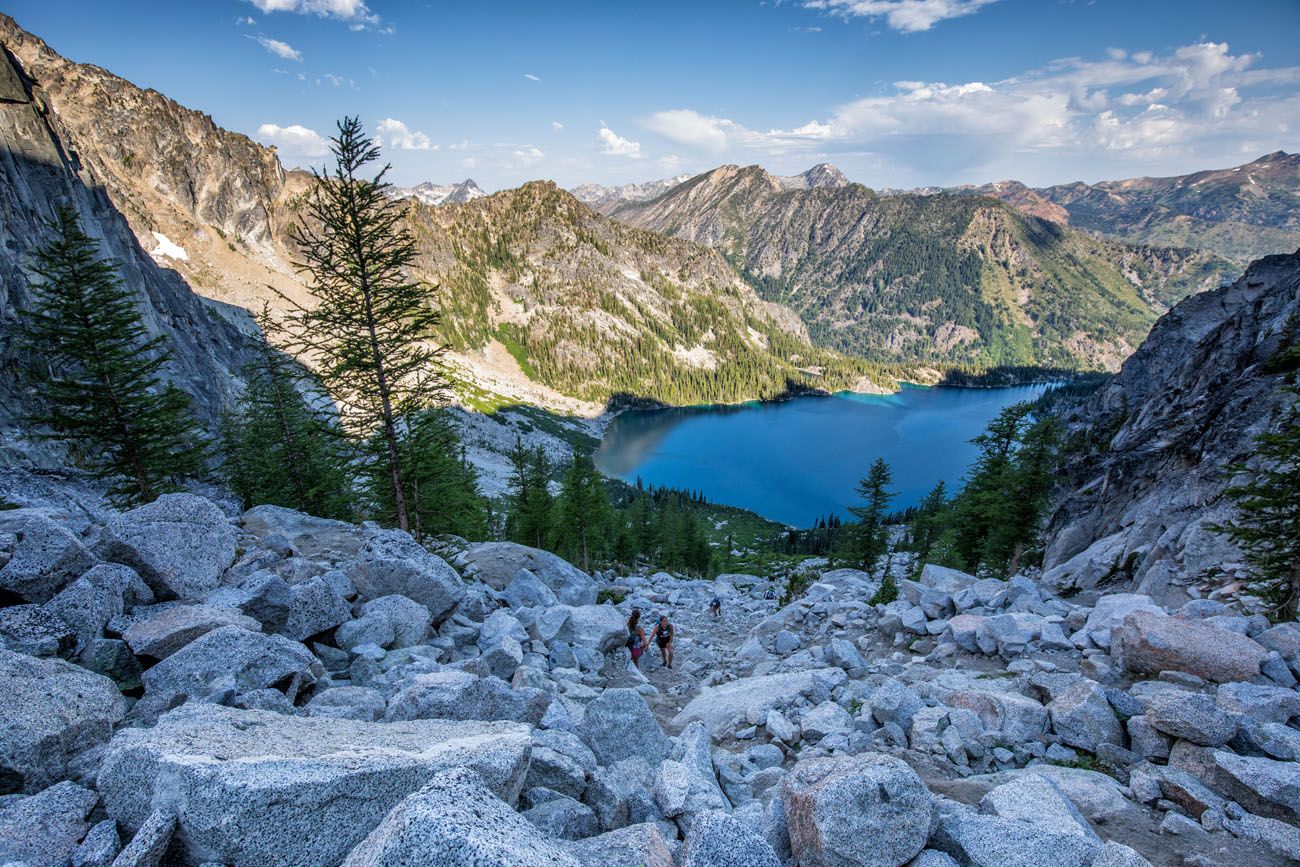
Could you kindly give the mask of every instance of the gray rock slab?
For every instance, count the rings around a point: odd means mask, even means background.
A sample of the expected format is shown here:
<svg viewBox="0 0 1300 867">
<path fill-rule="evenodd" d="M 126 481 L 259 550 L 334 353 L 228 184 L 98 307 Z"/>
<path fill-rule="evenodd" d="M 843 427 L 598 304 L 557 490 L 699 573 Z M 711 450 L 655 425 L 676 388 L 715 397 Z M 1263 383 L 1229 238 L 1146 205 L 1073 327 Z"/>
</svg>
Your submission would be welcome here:
<svg viewBox="0 0 1300 867">
<path fill-rule="evenodd" d="M 108 741 L 115 727 L 126 716 L 126 702 L 112 680 L 61 660 L 37 658 L 0 650 L 0 735 L 0 781 L 4 790 L 35 792 L 69 776 L 68 764 L 77 754 Z"/>
<path fill-rule="evenodd" d="M 152 729 L 124 729 L 110 743 L 97 779 L 108 813 L 130 832 L 139 829 L 156 809 L 175 814 L 186 855 L 192 862 L 217 862 L 238 867 L 337 864 L 404 798 L 426 785 L 438 772 L 465 765 L 484 779 L 487 790 L 513 804 L 524 780 L 530 746 L 527 727 L 510 723 L 425 721 L 385 723 L 283 716 L 263 711 L 244 711 L 207 704 L 187 704 L 163 716 Z"/>
</svg>

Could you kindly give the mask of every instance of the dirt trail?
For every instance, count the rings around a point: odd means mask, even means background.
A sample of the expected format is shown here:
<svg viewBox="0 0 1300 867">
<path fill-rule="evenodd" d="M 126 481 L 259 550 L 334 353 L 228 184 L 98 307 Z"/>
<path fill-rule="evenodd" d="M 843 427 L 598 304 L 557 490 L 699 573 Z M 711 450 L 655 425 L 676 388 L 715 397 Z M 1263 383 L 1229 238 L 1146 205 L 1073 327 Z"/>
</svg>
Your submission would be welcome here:
<svg viewBox="0 0 1300 867">
<path fill-rule="evenodd" d="M 756 610 L 752 602 L 747 600 L 744 607 L 724 604 L 721 616 L 716 619 L 709 614 L 706 604 L 697 610 L 684 607 L 668 612 L 676 628 L 677 641 L 674 667 L 670 669 L 664 666 L 659 648 L 654 641 L 641 658 L 640 670 L 647 680 L 658 689 L 658 693 L 647 697 L 647 701 L 665 729 L 676 733 L 669 721 L 723 668 L 722 663 L 732 658 L 754 625 L 776 609 L 776 601 L 768 601 Z M 629 672 L 608 685 L 635 687 L 639 681 Z M 629 660 L 625 652 L 618 655 L 618 667 L 625 668 Z M 652 625 L 652 621 L 647 624 L 647 635 Z"/>
</svg>

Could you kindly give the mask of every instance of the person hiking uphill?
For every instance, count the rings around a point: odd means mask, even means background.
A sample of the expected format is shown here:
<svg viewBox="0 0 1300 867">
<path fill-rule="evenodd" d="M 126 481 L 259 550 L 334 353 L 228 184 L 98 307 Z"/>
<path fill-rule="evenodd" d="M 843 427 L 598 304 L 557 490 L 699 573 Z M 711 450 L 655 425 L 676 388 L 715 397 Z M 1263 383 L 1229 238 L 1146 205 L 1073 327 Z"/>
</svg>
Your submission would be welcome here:
<svg viewBox="0 0 1300 867">
<path fill-rule="evenodd" d="M 631 613 L 627 622 L 627 630 L 628 634 L 626 645 L 630 652 L 633 665 L 639 668 L 639 661 L 647 644 L 647 639 L 643 628 L 640 624 L 641 612 L 639 608 L 634 608 Z"/>
<path fill-rule="evenodd" d="M 715 620 L 719 618 L 721 613 L 721 600 L 719 596 L 714 596 L 709 605 L 709 611 L 711 615 Z"/>
<path fill-rule="evenodd" d="M 669 621 L 666 615 L 661 614 L 658 621 L 651 631 L 650 636 L 658 645 L 663 665 L 668 668 L 672 669 L 675 649 L 675 627 Z"/>
</svg>

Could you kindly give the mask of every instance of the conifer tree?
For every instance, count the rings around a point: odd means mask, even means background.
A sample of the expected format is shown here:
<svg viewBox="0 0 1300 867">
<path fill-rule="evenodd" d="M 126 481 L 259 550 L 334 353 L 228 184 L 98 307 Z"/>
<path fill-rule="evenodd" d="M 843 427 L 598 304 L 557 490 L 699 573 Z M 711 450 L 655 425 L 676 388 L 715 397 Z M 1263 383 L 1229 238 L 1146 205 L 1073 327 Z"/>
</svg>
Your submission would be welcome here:
<svg viewBox="0 0 1300 867">
<path fill-rule="evenodd" d="M 363 175 L 380 153 L 355 117 L 341 120 L 331 146 L 335 167 L 315 173 L 315 182 L 304 198 L 301 221 L 292 229 L 291 238 L 300 251 L 299 269 L 309 275 L 316 304 L 306 307 L 282 295 L 290 310 L 279 326 L 295 354 L 317 359 L 319 375 L 338 404 L 343 427 L 359 441 L 370 441 L 375 463 L 371 478 L 383 478 L 396 526 L 409 531 L 412 526 L 408 496 L 413 485 L 404 476 L 403 417 L 433 405 L 447 382 L 439 360 L 444 349 L 431 344 L 438 317 L 431 303 L 432 288 L 409 276 L 417 251 L 401 209 L 388 197 L 387 165 L 370 178 Z"/>
<path fill-rule="evenodd" d="M 987 552 L 986 545 L 995 527 L 1005 526 L 1010 522 L 1014 505 L 1007 497 L 1012 487 L 1015 452 L 1028 424 L 1032 407 L 1028 402 L 1021 402 L 1005 408 L 989 424 L 984 432 L 971 441 L 979 448 L 979 454 L 966 476 L 964 486 L 954 505 L 955 549 L 962 561 L 961 568 L 976 569 Z"/>
<path fill-rule="evenodd" d="M 146 502 L 176 487 L 176 481 L 202 473 L 208 445 L 194 418 L 188 394 L 162 380 L 162 371 L 168 359 L 162 336 L 149 339 L 132 296 L 116 276 L 114 264 L 100 256 L 98 244 L 80 229 L 73 209 L 61 207 L 53 226 L 57 236 L 39 251 L 33 269 L 39 280 L 33 309 L 26 311 L 21 323 L 23 344 L 50 364 L 49 379 L 43 383 L 49 410 L 30 421 L 50 427 L 53 437 L 63 441 L 81 455 L 96 477 L 111 480 L 110 496 L 119 503 Z"/>
<path fill-rule="evenodd" d="M 916 554 L 917 569 L 924 566 L 944 528 L 948 502 L 945 482 L 941 480 L 926 496 L 918 506 L 910 527 L 911 547 Z"/>
<path fill-rule="evenodd" d="M 1019 442 L 1001 493 L 1002 506 L 999 512 L 1000 520 L 991 528 L 982 559 L 983 563 L 1010 576 L 1016 574 L 1027 550 L 1037 542 L 1042 517 L 1054 483 L 1053 472 L 1057 463 L 1059 427 L 1056 418 L 1048 416 L 1034 421 L 1024 432 Z"/>
<path fill-rule="evenodd" d="M 981 450 L 966 478 L 964 487 L 945 516 L 952 533 L 945 540 L 945 564 L 972 571 L 982 569 L 1005 576 L 1017 571 L 1027 550 L 1036 542 L 1043 513 L 1053 484 L 1060 435 L 1058 422 L 1050 416 L 1034 419 L 1032 403 L 1019 403 L 1004 409 L 988 426 L 985 432 L 972 440 Z"/>
<path fill-rule="evenodd" d="M 226 413 L 220 430 L 226 480 L 248 507 L 259 504 L 279 505 L 322 517 L 348 520 L 354 517 L 350 477 L 343 442 L 324 414 L 310 407 L 302 391 L 313 387 L 304 370 L 294 361 L 273 348 L 263 339 L 257 360 L 246 368 L 247 388 L 232 410 Z"/>
<path fill-rule="evenodd" d="M 508 484 L 509 508 L 507 519 L 507 535 L 511 540 L 537 548 L 545 548 L 550 545 L 554 522 L 554 499 L 548 490 L 553 466 L 541 446 L 529 451 L 518 438 L 510 456 L 512 470 Z"/>
<path fill-rule="evenodd" d="M 442 409 L 403 414 L 399 435 L 401 475 L 410 522 L 410 531 L 418 541 L 429 535 L 448 533 L 472 539 L 483 539 L 489 534 L 489 512 L 487 500 L 479 491 L 477 471 L 468 461 L 455 430 Z M 394 516 L 397 508 L 383 460 L 367 463 L 365 481 L 386 519 Z M 375 446 L 382 448 L 376 436 Z"/>
<path fill-rule="evenodd" d="M 889 503 L 894 494 L 887 489 L 893 478 L 888 464 L 881 458 L 877 458 L 871 466 L 867 476 L 859 482 L 857 491 L 864 504 L 848 509 L 860 521 L 855 529 L 854 552 L 861 565 L 862 570 L 870 573 L 874 572 L 876 561 L 888 551 L 888 539 L 884 521 Z"/>
<path fill-rule="evenodd" d="M 1300 387 L 1288 385 L 1282 389 L 1293 401 L 1284 409 L 1277 428 L 1257 436 L 1255 453 L 1250 464 L 1232 466 L 1232 470 L 1246 479 L 1226 492 L 1236 506 L 1236 519 L 1215 528 L 1227 534 L 1244 552 L 1248 563 L 1254 569 L 1251 590 L 1267 603 L 1269 618 L 1278 621 L 1296 620 L 1300 615 Z"/>
<path fill-rule="evenodd" d="M 589 454 L 575 449 L 571 463 L 564 476 L 558 503 L 559 520 L 558 535 L 560 549 L 570 557 L 580 557 L 584 570 L 589 572 L 593 559 L 602 556 L 610 514 L 610 505 L 603 479 L 596 470 Z"/>
</svg>

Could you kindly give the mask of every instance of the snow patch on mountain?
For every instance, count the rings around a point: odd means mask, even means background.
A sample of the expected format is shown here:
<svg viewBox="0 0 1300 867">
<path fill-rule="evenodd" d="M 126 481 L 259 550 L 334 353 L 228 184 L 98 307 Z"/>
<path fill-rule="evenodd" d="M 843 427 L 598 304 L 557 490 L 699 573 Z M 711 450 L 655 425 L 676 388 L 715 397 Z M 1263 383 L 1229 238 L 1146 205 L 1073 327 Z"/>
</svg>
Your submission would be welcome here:
<svg viewBox="0 0 1300 867">
<path fill-rule="evenodd" d="M 163 233 L 153 231 L 152 233 L 158 245 L 150 254 L 156 260 L 162 257 L 183 261 L 188 261 L 189 257 L 185 249 L 174 243 Z"/>
</svg>

